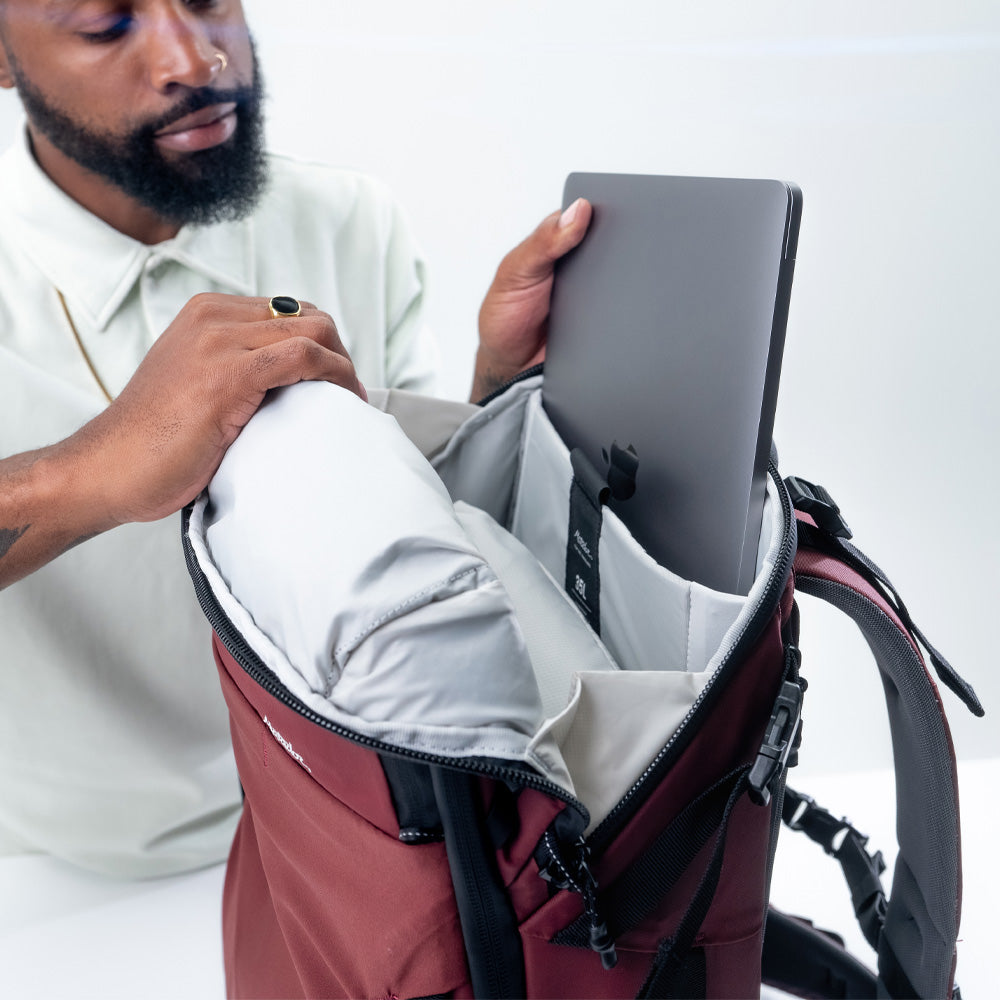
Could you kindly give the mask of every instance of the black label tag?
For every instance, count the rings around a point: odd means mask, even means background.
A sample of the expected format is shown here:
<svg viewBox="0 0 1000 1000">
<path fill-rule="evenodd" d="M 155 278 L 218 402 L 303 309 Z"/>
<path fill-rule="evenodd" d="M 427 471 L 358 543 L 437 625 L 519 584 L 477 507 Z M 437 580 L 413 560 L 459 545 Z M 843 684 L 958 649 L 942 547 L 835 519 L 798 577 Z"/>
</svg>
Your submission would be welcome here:
<svg viewBox="0 0 1000 1000">
<path fill-rule="evenodd" d="M 569 521 L 567 544 L 565 587 L 595 633 L 600 635 L 600 592 L 599 547 L 602 522 L 602 502 L 606 497 L 606 484 L 601 483 L 590 467 L 582 469 L 579 462 L 587 462 L 577 450 L 572 453 L 574 476 L 570 492 Z"/>
</svg>

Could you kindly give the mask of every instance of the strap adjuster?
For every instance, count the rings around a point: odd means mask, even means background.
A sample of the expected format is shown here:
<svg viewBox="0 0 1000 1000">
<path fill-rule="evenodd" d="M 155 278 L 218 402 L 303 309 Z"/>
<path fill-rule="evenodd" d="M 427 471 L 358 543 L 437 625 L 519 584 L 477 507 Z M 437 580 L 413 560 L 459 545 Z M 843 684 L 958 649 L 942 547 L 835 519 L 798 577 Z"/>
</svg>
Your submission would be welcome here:
<svg viewBox="0 0 1000 1000">
<path fill-rule="evenodd" d="M 849 539 L 854 536 L 838 506 L 825 488 L 795 476 L 789 476 L 784 481 L 794 508 L 810 515 L 820 529 L 836 537 Z"/>
<path fill-rule="evenodd" d="M 845 818 L 839 820 L 808 796 L 787 788 L 783 808 L 783 820 L 790 829 L 802 831 L 840 863 L 851 893 L 853 908 L 865 938 L 876 950 L 886 918 L 888 903 L 881 881 L 886 865 L 881 852 L 868 853 L 868 838 L 860 832 Z"/>
<path fill-rule="evenodd" d="M 786 680 L 782 685 L 774 705 L 757 758 L 748 776 L 749 794 L 752 800 L 759 805 L 766 806 L 770 802 L 773 783 L 788 766 L 790 756 L 795 748 L 801 724 L 803 690 L 801 682 Z"/>
</svg>

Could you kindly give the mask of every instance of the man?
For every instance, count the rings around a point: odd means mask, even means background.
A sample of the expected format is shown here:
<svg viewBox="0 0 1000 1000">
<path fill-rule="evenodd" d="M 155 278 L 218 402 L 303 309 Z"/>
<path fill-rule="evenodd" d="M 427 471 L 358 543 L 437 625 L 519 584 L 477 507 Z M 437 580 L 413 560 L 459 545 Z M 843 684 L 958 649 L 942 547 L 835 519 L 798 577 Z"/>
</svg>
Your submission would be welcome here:
<svg viewBox="0 0 1000 1000">
<path fill-rule="evenodd" d="M 207 653 L 207 633 L 180 558 L 174 513 L 200 491 L 269 388 L 305 379 L 325 380 L 364 395 L 363 382 L 426 389 L 433 378 L 432 355 L 420 319 L 422 267 L 398 211 L 381 188 L 365 178 L 260 154 L 260 85 L 251 38 L 238 0 L 0 0 L 0 85 L 18 90 L 27 116 L 26 138 L 0 160 L 0 589 L 0 752 L 0 852 L 46 851 L 98 870 L 134 876 L 165 874 L 222 859 L 240 806 L 223 708 Z M 584 203 L 550 217 L 503 261 L 482 308 L 473 395 L 477 397 L 542 356 L 553 261 L 581 240 L 591 212 Z M 303 301 L 300 316 L 275 315 L 267 300 L 280 292 Z"/>
</svg>

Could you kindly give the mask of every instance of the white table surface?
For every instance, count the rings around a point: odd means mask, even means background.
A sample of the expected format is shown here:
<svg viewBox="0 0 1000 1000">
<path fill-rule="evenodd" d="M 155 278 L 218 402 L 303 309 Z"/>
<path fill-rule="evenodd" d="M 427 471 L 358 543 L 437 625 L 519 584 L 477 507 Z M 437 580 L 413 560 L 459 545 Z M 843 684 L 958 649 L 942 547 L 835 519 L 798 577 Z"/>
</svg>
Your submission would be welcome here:
<svg viewBox="0 0 1000 1000">
<path fill-rule="evenodd" d="M 0 996 L 25 1000 L 36 998 L 141 998 L 145 1000 L 224 997 L 219 915 L 223 870 L 222 865 L 188 875 L 145 882 L 119 882 L 92 875 L 45 856 L 0 857 Z M 1000 759 L 964 762 L 960 767 L 965 876 L 964 909 L 957 978 L 966 1000 L 996 996 L 996 973 L 989 958 L 997 939 L 998 866 L 994 844 L 999 818 L 996 791 L 1000 785 Z M 868 961 L 872 953 L 858 931 L 838 865 L 803 835 L 783 831 L 773 882 L 772 901 L 787 911 L 810 916 L 817 924 L 840 932 L 859 956 Z M 801 777 L 792 771 L 790 783 L 837 814 L 847 814 L 891 863 L 885 879 L 888 886 L 895 846 L 892 774 L 883 771 Z"/>
</svg>

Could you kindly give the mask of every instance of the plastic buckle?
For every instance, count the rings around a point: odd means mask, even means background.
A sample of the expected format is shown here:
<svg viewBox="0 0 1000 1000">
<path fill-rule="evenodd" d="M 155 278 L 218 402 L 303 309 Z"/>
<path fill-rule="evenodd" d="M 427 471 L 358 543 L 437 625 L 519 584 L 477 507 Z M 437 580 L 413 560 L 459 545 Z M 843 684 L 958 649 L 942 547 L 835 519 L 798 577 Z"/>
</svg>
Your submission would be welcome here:
<svg viewBox="0 0 1000 1000">
<path fill-rule="evenodd" d="M 784 479 L 792 504 L 798 510 L 810 515 L 820 529 L 836 537 L 851 539 L 853 534 L 836 503 L 825 488 L 798 477 L 790 476 Z"/>
<path fill-rule="evenodd" d="M 795 800 L 795 810 L 791 817 L 786 824 L 790 830 L 796 831 L 800 831 L 804 829 L 803 822 L 809 814 L 817 809 L 816 801 L 812 797 L 800 792 L 794 792 Z M 788 800 L 788 796 L 792 789 L 786 790 L 786 803 Z"/>
<path fill-rule="evenodd" d="M 773 782 L 786 768 L 800 729 L 803 693 L 800 683 L 786 680 L 783 684 L 774 705 L 760 750 L 748 778 L 750 798 L 759 805 L 766 806 L 770 801 Z"/>
</svg>

